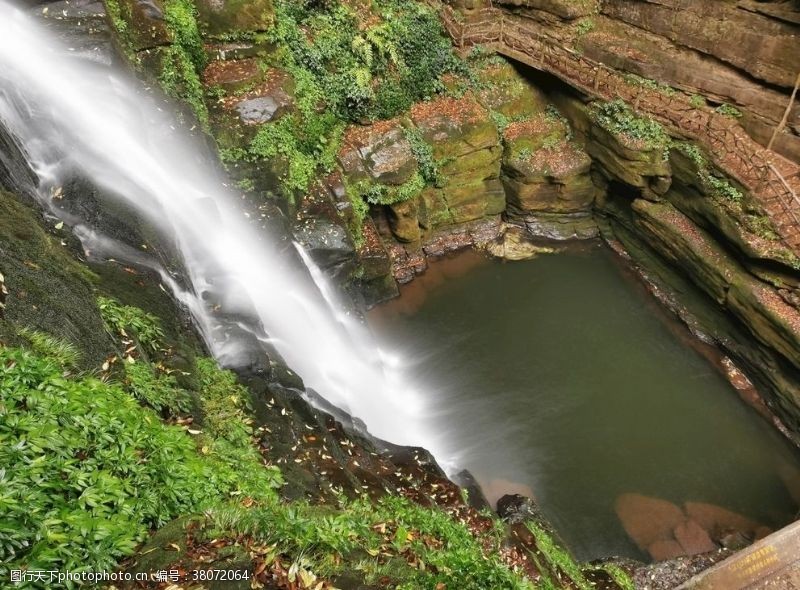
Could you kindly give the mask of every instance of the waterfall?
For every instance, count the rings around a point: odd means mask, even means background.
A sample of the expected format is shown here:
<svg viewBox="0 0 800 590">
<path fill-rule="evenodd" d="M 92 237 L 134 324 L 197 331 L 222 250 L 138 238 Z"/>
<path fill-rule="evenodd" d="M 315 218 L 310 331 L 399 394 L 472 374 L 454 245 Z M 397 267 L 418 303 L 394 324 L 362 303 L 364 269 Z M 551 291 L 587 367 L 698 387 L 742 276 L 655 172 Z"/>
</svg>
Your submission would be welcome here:
<svg viewBox="0 0 800 590">
<path fill-rule="evenodd" d="M 239 195 L 229 189 L 189 133 L 176 123 L 169 105 L 121 70 L 72 54 L 26 12 L 0 0 L 0 123 L 15 140 L 37 179 L 33 191 L 43 207 L 66 221 L 92 253 L 152 266 L 162 273 L 163 282 L 190 311 L 209 349 L 223 365 L 236 366 L 251 341 L 227 329 L 223 318 L 235 318 L 252 335 L 267 339 L 305 383 L 329 402 L 363 421 L 373 435 L 398 444 L 423 445 L 443 459 L 433 429 L 426 426 L 424 400 L 412 389 L 400 363 L 378 345 L 369 332 L 337 304 L 331 288 L 318 268 L 302 266 L 294 249 L 265 232 L 254 215 L 245 212 Z M 132 244 L 119 244 L 83 219 L 60 209 L 54 199 L 63 181 L 77 174 L 90 180 L 105 195 L 144 218 L 179 255 L 184 276 L 178 281 Z"/>
</svg>

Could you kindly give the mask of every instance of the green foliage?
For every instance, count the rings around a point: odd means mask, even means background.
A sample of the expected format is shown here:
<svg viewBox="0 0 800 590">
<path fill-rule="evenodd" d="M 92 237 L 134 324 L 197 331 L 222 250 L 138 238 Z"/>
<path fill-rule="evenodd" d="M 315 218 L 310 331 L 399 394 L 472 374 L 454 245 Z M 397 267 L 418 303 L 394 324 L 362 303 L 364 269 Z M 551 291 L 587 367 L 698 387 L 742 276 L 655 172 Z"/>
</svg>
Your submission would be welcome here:
<svg viewBox="0 0 800 590">
<path fill-rule="evenodd" d="M 278 470 L 265 467 L 251 440 L 243 404 L 233 400 L 243 393 L 228 372 L 221 371 L 209 360 L 202 361 L 199 368 L 207 431 L 197 437 L 178 427 L 164 425 L 150 409 L 143 407 L 121 387 L 89 377 L 64 377 L 62 366 L 52 358 L 21 349 L 0 348 L 0 515 L 0 576 L 7 577 L 9 569 L 62 570 L 113 570 L 119 558 L 131 554 L 150 528 L 159 526 L 178 516 L 223 506 L 230 498 L 245 494 L 261 504 L 276 501 L 274 489 L 282 483 Z M 154 381 L 153 375 L 133 377 L 136 384 Z M 176 387 L 169 379 L 161 385 Z M 223 407 L 225 395 L 231 407 Z M 141 362 L 130 367 L 146 367 Z"/>
<path fill-rule="evenodd" d="M 414 127 L 407 127 L 405 130 L 405 135 L 409 142 L 413 153 L 418 163 L 419 171 L 426 183 L 430 184 L 437 187 L 441 187 L 445 184 L 445 179 L 442 175 L 438 164 L 434 158 L 432 146 L 425 141 L 420 131 Z"/>
<path fill-rule="evenodd" d="M 723 103 L 716 108 L 715 111 L 720 114 L 724 116 L 737 119 L 743 117 L 742 112 L 738 109 L 727 103 Z"/>
<path fill-rule="evenodd" d="M 346 4 L 332 3 L 321 6 L 310 5 L 299 0 L 279 0 L 276 4 L 276 24 L 270 35 L 273 41 L 287 48 L 281 64 L 297 78 L 301 71 L 313 78 L 315 94 L 324 101 L 327 108 L 343 121 L 390 118 L 409 108 L 415 102 L 443 91 L 441 76 L 448 72 L 465 71 L 463 63 L 457 59 L 435 13 L 425 5 L 407 0 L 381 0 L 370 7 L 379 19 L 362 27 L 357 15 Z M 298 96 L 303 97 L 303 88 L 298 88 Z"/>
<path fill-rule="evenodd" d="M 45 333 L 27 328 L 18 329 L 18 335 L 27 340 L 31 349 L 39 355 L 65 367 L 72 368 L 77 366 L 80 360 L 80 353 L 73 344 Z"/>
<path fill-rule="evenodd" d="M 190 0 L 167 0 L 164 5 L 164 20 L 173 37 L 173 43 L 181 47 L 190 59 L 194 67 L 198 70 L 205 66 L 206 58 L 203 43 L 196 20 L 197 16 L 196 9 Z"/>
<path fill-rule="evenodd" d="M 593 590 L 594 585 L 590 583 L 575 560 L 570 556 L 568 552 L 554 542 L 551 536 L 540 526 L 532 522 L 527 522 L 526 525 L 534 536 L 538 550 L 542 553 L 550 569 L 558 569 L 568 576 L 574 585 L 579 590 Z"/>
<path fill-rule="evenodd" d="M 363 225 L 369 214 L 370 209 L 368 204 L 363 198 L 361 193 L 354 190 L 347 190 L 347 194 L 352 207 L 353 218 L 350 224 L 350 232 L 356 248 L 361 248 L 364 244 Z"/>
<path fill-rule="evenodd" d="M 718 177 L 711 173 L 707 173 L 702 176 L 702 179 L 715 195 L 737 204 L 741 204 L 744 197 L 742 192 L 731 184 L 727 179 Z"/>
<path fill-rule="evenodd" d="M 123 17 L 121 8 L 118 0 L 105 0 L 105 7 L 112 24 L 120 36 L 124 39 L 127 37 L 128 29 L 128 23 Z"/>
<path fill-rule="evenodd" d="M 704 108 L 706 105 L 706 99 L 701 95 L 697 94 L 693 94 L 690 98 L 690 103 L 693 107 L 698 108 Z"/>
<path fill-rule="evenodd" d="M 736 205 L 740 205 L 743 201 L 744 197 L 743 193 L 737 188 L 726 178 L 722 178 L 713 173 L 706 158 L 700 149 L 696 144 L 684 142 L 674 144 L 678 150 L 689 158 L 696 165 L 698 172 L 698 177 L 705 188 L 714 196 L 725 200 Z"/>
<path fill-rule="evenodd" d="M 456 58 L 436 16 L 429 8 L 409 0 L 384 0 L 371 6 L 379 21 L 362 28 L 356 14 L 346 4 L 332 3 L 313 4 L 297 0 L 280 0 L 275 4 L 276 20 L 268 39 L 285 49 L 279 54 L 278 65 L 290 73 L 294 80 L 298 112 L 262 126 L 247 150 L 228 150 L 221 155 L 228 161 L 269 159 L 279 156 L 285 160 L 288 170 L 283 180 L 285 196 L 291 200 L 294 194 L 305 192 L 318 172 L 328 172 L 333 169 L 346 122 L 390 118 L 409 108 L 413 103 L 443 90 L 441 75 L 464 68 L 462 62 Z M 435 167 L 427 167 L 424 175 L 435 176 Z"/>
<path fill-rule="evenodd" d="M 662 149 L 669 144 L 669 138 L 661 125 L 648 117 L 638 117 L 622 99 L 593 105 L 593 113 L 595 121 L 614 134 L 623 136 L 643 145 L 647 149 Z"/>
<path fill-rule="evenodd" d="M 164 426 L 152 412 L 141 407 L 120 388 L 91 378 L 69 379 L 62 377 L 62 367 L 48 359 L 20 349 L 0 349 L 0 511 L 3 515 L 0 533 L 0 568 L 26 566 L 33 569 L 111 570 L 119 557 L 130 554 L 148 528 L 165 523 L 179 513 L 197 510 L 225 490 L 213 485 L 216 479 L 194 450 L 193 443 L 180 428 Z"/>
<path fill-rule="evenodd" d="M 110 333 L 115 336 L 129 337 L 134 336 L 140 344 L 154 351 L 159 349 L 164 333 L 159 318 L 136 307 L 123 305 L 115 299 L 107 297 L 99 297 L 97 301 L 102 317 Z"/>
<path fill-rule="evenodd" d="M 137 399 L 159 412 L 167 412 L 173 415 L 188 412 L 190 405 L 190 398 L 188 393 L 179 387 L 174 377 L 164 372 L 157 372 L 152 365 L 143 361 L 125 363 L 125 376 L 128 391 Z"/>
<path fill-rule="evenodd" d="M 368 203 L 375 205 L 390 205 L 406 201 L 414 198 L 419 195 L 426 185 L 426 182 L 421 173 L 416 172 L 410 179 L 401 185 L 395 186 L 374 183 L 370 181 L 365 181 L 358 183 L 352 187 L 353 194 L 358 196 Z"/>
<path fill-rule="evenodd" d="M 648 78 L 644 78 L 634 74 L 627 74 L 624 79 L 630 84 L 657 91 L 667 96 L 672 96 L 676 94 L 676 90 L 670 86 Z"/>
<path fill-rule="evenodd" d="M 164 21 L 172 36 L 172 44 L 162 49 L 163 53 L 159 81 L 163 88 L 168 94 L 189 104 L 203 127 L 208 127 L 208 111 L 204 101 L 204 90 L 199 74 L 207 62 L 202 39 L 197 23 L 196 9 L 190 0 L 167 0 L 164 5 Z"/>
<path fill-rule="evenodd" d="M 492 110 L 490 112 L 490 116 L 498 131 L 501 136 L 505 130 L 511 123 L 513 120 L 506 115 L 498 111 Z"/>
<path fill-rule="evenodd" d="M 266 159 L 273 158 L 279 154 L 286 157 L 288 168 L 286 176 L 282 179 L 284 188 L 288 190 L 290 196 L 295 191 L 305 191 L 313 178 L 316 168 L 316 162 L 312 155 L 307 153 L 301 149 L 299 139 L 296 134 L 294 116 L 288 115 L 273 123 L 262 126 L 250 145 L 249 153 L 253 156 Z"/>
<path fill-rule="evenodd" d="M 595 21 L 591 18 L 587 17 L 579 20 L 574 26 L 575 31 L 578 36 L 582 36 L 592 31 L 595 27 Z"/>
<path fill-rule="evenodd" d="M 288 505 L 269 505 L 255 511 L 229 508 L 212 512 L 211 517 L 218 530 L 250 535 L 265 543 L 277 543 L 284 552 L 303 555 L 307 566 L 330 575 L 342 572 L 343 566 L 330 559 L 331 554 L 340 556 L 363 550 L 368 555 L 381 555 L 382 562 L 362 562 L 358 569 L 369 575 L 392 574 L 401 589 L 435 588 L 439 583 L 465 590 L 485 590 L 489 588 L 532 590 L 531 583 L 510 570 L 498 560 L 499 541 L 490 534 L 482 538 L 475 538 L 466 526 L 454 520 L 441 510 L 422 507 L 398 496 L 387 496 L 376 502 L 363 498 L 350 501 L 343 500 L 338 510 L 321 515 L 319 508 L 299 502 Z M 425 566 L 415 570 L 407 566 L 404 560 L 413 555 Z M 402 567 L 386 558 L 399 555 Z M 439 540 L 442 545 L 425 543 L 432 538 Z M 485 552 L 481 542 L 488 546 Z"/>
</svg>

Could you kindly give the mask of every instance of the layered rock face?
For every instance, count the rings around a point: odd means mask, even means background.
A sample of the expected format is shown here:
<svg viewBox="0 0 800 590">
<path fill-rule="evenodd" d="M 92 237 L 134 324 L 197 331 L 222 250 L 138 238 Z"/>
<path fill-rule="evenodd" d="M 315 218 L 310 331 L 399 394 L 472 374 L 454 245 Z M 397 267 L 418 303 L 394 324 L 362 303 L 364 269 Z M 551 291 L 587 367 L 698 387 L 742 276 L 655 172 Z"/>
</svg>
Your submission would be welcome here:
<svg viewBox="0 0 800 590">
<path fill-rule="evenodd" d="M 608 0 L 576 3 L 533 0 L 505 0 L 498 3 L 548 26 L 548 33 L 571 44 L 588 57 L 625 72 L 697 95 L 697 100 L 715 106 L 729 103 L 740 111 L 742 124 L 753 138 L 766 146 L 785 111 L 790 93 L 800 73 L 800 10 L 795 2 L 762 2 L 747 0 L 725 2 L 714 0 Z M 800 158 L 800 104 L 791 109 L 785 129 L 775 137 L 773 149 L 796 161 Z"/>
</svg>

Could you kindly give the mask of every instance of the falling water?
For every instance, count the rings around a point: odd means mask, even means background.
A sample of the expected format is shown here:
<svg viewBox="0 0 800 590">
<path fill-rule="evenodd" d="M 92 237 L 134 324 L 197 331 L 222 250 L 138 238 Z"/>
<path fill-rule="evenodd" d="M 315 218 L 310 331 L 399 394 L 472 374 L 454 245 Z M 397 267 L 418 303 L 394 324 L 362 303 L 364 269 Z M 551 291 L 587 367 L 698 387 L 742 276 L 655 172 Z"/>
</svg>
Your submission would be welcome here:
<svg viewBox="0 0 800 590">
<path fill-rule="evenodd" d="M 43 205 L 72 225 L 88 251 L 153 266 L 138 250 L 114 241 L 59 209 L 51 196 L 62 182 L 76 173 L 87 178 L 105 194 L 137 212 L 179 251 L 187 285 L 182 285 L 159 267 L 164 282 L 192 313 L 209 349 L 225 365 L 236 365 L 246 353 L 247 340 L 226 329 L 221 317 L 254 318 L 241 327 L 270 343 L 309 386 L 332 403 L 364 421 L 372 434 L 396 443 L 422 445 L 446 460 L 437 440 L 424 425 L 422 400 L 408 385 L 398 361 L 378 347 L 360 323 L 343 311 L 319 270 L 298 263 L 297 256 L 247 218 L 238 202 L 184 130 L 175 128 L 172 111 L 148 93 L 141 84 L 109 66 L 74 56 L 25 12 L 0 0 L 0 122 L 15 138 L 37 178 L 36 195 Z M 301 249 L 301 259 L 310 261 Z"/>
</svg>

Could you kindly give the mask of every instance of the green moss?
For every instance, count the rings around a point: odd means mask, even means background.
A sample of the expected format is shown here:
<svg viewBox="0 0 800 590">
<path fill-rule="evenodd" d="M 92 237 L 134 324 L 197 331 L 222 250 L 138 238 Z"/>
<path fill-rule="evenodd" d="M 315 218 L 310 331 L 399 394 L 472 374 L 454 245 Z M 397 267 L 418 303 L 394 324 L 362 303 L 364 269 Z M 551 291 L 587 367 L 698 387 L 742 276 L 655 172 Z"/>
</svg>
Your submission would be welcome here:
<svg viewBox="0 0 800 590">
<path fill-rule="evenodd" d="M 602 567 L 611 577 L 615 583 L 619 586 L 620 590 L 635 590 L 635 585 L 629 574 L 621 567 L 613 564 L 607 564 Z"/>
<path fill-rule="evenodd" d="M 196 7 L 188 0 L 166 0 L 164 7 L 164 20 L 172 38 L 172 45 L 162 49 L 159 82 L 166 92 L 173 97 L 184 101 L 188 104 L 203 127 L 207 129 L 209 115 L 204 99 L 204 89 L 199 75 L 206 63 L 206 58 L 202 40 L 197 23 Z"/>
<path fill-rule="evenodd" d="M 697 94 L 693 94 L 690 99 L 690 103 L 693 107 L 698 108 L 704 108 L 706 105 L 706 98 L 701 95 Z"/>
<path fill-rule="evenodd" d="M 240 158 L 254 161 L 274 158 L 278 155 L 286 160 L 287 170 L 282 180 L 284 195 L 293 202 L 295 194 L 305 192 L 318 172 L 330 172 L 335 166 L 335 157 L 339 147 L 344 129 L 344 125 L 329 114 L 312 113 L 307 116 L 287 115 L 274 122 L 262 125 L 246 151 L 233 153 Z"/>
<path fill-rule="evenodd" d="M 674 143 L 678 150 L 689 158 L 695 165 L 697 169 L 698 177 L 704 188 L 710 192 L 713 196 L 727 201 L 740 207 L 744 199 L 744 194 L 730 182 L 727 178 L 723 178 L 714 174 L 705 156 L 697 145 L 689 142 Z"/>
</svg>

